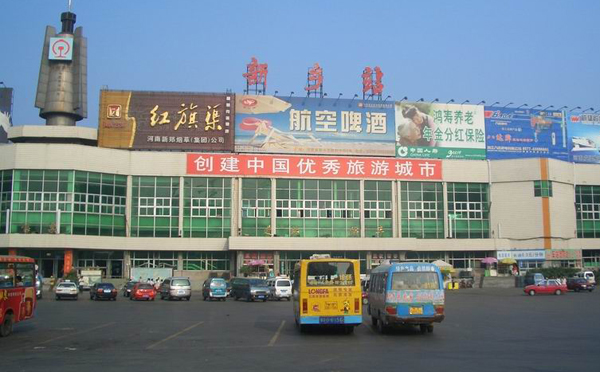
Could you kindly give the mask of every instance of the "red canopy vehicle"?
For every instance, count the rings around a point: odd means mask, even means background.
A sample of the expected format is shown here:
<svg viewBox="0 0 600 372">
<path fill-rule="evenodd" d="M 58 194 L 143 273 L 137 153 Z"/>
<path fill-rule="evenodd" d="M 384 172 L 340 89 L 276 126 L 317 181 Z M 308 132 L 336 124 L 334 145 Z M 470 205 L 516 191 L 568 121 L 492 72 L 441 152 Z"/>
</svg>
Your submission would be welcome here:
<svg viewBox="0 0 600 372">
<path fill-rule="evenodd" d="M 14 324 L 27 319 L 32 318 L 36 304 L 36 281 L 35 262 L 32 258 L 17 256 L 0 256 L 0 337 L 8 336 L 12 331 Z"/>
</svg>

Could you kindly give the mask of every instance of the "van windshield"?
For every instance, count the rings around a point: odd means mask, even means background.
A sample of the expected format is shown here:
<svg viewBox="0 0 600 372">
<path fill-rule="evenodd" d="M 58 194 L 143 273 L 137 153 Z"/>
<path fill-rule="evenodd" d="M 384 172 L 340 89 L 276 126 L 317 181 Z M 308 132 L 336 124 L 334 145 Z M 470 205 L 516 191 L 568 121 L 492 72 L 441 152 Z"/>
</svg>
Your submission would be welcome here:
<svg viewBox="0 0 600 372">
<path fill-rule="evenodd" d="M 173 280 L 172 281 L 172 285 L 175 286 L 190 286 L 190 282 L 186 279 L 175 279 Z"/>
<path fill-rule="evenodd" d="M 431 290 L 440 289 L 438 273 L 432 272 L 395 272 L 392 276 L 391 290 Z"/>
<path fill-rule="evenodd" d="M 248 282 L 250 282 L 250 285 L 255 286 L 267 286 L 267 282 L 265 280 L 259 279 L 252 279 Z"/>
<path fill-rule="evenodd" d="M 225 287 L 226 285 L 226 284 L 225 280 L 221 279 L 213 279 L 210 284 L 211 286 L 219 288 L 221 287 Z"/>
<path fill-rule="evenodd" d="M 354 286 L 355 282 L 354 265 L 350 262 L 309 262 L 307 268 L 307 286 Z"/>
<path fill-rule="evenodd" d="M 288 280 L 278 280 L 276 284 L 276 286 L 281 287 L 287 287 L 291 286 L 291 282 Z"/>
</svg>

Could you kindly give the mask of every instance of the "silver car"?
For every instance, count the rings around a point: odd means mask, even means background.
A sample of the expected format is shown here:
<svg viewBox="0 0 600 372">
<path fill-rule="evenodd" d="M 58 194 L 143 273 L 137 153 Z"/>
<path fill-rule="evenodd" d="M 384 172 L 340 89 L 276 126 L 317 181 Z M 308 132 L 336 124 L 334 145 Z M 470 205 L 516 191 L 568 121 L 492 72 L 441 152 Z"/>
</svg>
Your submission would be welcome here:
<svg viewBox="0 0 600 372">
<path fill-rule="evenodd" d="M 170 277 L 165 279 L 162 283 L 160 287 L 160 296 L 162 300 L 166 299 L 170 300 L 174 298 L 182 299 L 184 298 L 189 301 L 191 297 L 191 284 L 188 278 L 184 277 Z"/>
<path fill-rule="evenodd" d="M 62 282 L 57 285 L 55 292 L 55 296 L 56 300 L 60 300 L 65 298 L 69 298 L 77 300 L 78 298 L 79 290 L 76 284 L 71 282 Z"/>
</svg>

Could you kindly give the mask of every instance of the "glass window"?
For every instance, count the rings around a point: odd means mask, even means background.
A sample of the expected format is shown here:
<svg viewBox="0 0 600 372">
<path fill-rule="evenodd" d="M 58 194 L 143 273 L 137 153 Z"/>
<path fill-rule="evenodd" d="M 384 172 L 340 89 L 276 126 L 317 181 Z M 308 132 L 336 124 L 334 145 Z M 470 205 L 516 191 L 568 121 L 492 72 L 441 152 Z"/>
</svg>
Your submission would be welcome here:
<svg viewBox="0 0 600 372">
<path fill-rule="evenodd" d="M 401 203 L 400 207 L 401 213 L 401 231 L 402 237 L 409 237 L 429 239 L 439 239 L 444 238 L 443 199 L 443 188 L 441 183 L 425 182 L 400 182 Z"/>
<path fill-rule="evenodd" d="M 544 180 L 540 181 L 534 181 L 534 196 L 537 197 L 552 197 L 552 181 Z"/>
<path fill-rule="evenodd" d="M 450 234 L 454 238 L 465 239 L 489 238 L 489 215 L 488 192 L 488 184 L 454 183 L 448 183 L 448 203 L 449 225 Z"/>
<path fill-rule="evenodd" d="M 438 273 L 432 272 L 393 272 L 392 277 L 391 290 L 435 290 L 440 288 Z"/>
<path fill-rule="evenodd" d="M 135 176 L 132 181 L 133 185 L 132 190 L 132 210 L 131 235 L 137 237 L 179 237 L 179 177 L 139 177 Z"/>
<path fill-rule="evenodd" d="M 307 284 L 309 287 L 320 286 L 352 286 L 355 284 L 354 265 L 349 262 L 309 262 L 307 266 Z"/>
<path fill-rule="evenodd" d="M 4 263 L 0 263 L 0 288 L 11 288 L 15 286 L 15 272 L 13 267 L 12 265 L 14 264 Z"/>
</svg>

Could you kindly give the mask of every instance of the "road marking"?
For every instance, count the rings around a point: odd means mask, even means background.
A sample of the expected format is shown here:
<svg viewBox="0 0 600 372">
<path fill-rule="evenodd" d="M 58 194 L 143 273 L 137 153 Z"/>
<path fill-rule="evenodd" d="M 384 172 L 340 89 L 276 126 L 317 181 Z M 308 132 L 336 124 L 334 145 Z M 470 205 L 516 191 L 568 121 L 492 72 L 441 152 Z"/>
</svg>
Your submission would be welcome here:
<svg viewBox="0 0 600 372">
<path fill-rule="evenodd" d="M 116 322 L 110 322 L 90 329 L 72 333 L 67 334 L 47 340 L 39 343 L 38 345 L 41 345 L 49 343 L 58 340 L 69 337 L 86 333 L 90 332 L 116 324 Z"/>
<path fill-rule="evenodd" d="M 189 331 L 194 328 L 204 323 L 204 321 L 201 321 L 183 330 L 172 335 L 153 344 L 147 347 L 146 349 L 151 349 L 163 343 L 181 335 L 182 334 Z"/>
<path fill-rule="evenodd" d="M 284 320 L 283 320 L 280 325 L 274 336 L 273 336 L 268 345 L 270 347 L 272 347 L 274 345 L 278 338 L 284 326 L 286 321 Z"/>
</svg>

